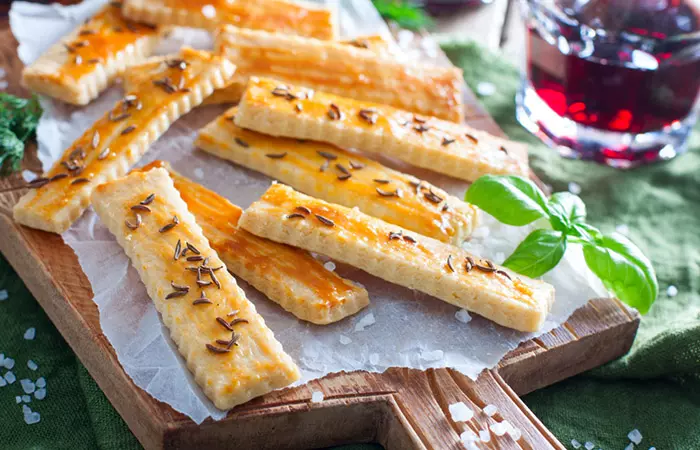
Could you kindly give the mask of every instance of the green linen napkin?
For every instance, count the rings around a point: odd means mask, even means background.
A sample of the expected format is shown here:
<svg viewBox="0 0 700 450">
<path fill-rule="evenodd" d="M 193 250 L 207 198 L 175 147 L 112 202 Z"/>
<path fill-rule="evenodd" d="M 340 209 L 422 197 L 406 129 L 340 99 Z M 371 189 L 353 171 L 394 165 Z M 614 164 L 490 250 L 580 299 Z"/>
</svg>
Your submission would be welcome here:
<svg viewBox="0 0 700 450">
<path fill-rule="evenodd" d="M 511 138 L 530 143 L 532 164 L 538 174 L 556 190 L 565 190 L 571 181 L 579 184 L 592 222 L 607 232 L 623 223 L 630 228 L 629 236 L 653 259 L 661 284 L 661 297 L 644 319 L 633 349 L 627 356 L 603 367 L 526 396 L 525 401 L 542 420 L 569 449 L 572 439 L 595 442 L 597 449 L 622 449 L 628 444 L 627 433 L 636 427 L 644 437 L 640 450 L 654 445 L 659 450 L 700 448 L 700 282 L 699 274 L 700 254 L 700 141 L 696 135 L 691 147 L 695 150 L 671 162 L 628 172 L 621 172 L 589 163 L 563 160 L 534 139 L 515 122 L 513 97 L 518 84 L 518 71 L 497 57 L 472 44 L 449 44 L 444 47 L 453 62 L 464 69 L 467 82 L 474 88 L 482 80 L 497 85 L 497 93 L 481 100 Z M 0 292 L 7 289 L 9 298 L 0 301 L 0 353 L 15 360 L 14 373 L 18 380 L 0 389 L 0 448 L 11 450 L 68 448 L 73 449 L 139 449 L 140 445 L 4 258 L 0 257 Z M 47 380 L 47 397 L 43 400 L 32 399 L 28 406 L 41 414 L 41 421 L 33 425 L 25 425 L 21 405 L 15 403 L 16 396 L 24 395 L 19 380 L 28 378 L 35 382 L 40 376 Z M 24 340 L 26 329 L 37 328 L 34 340 Z M 678 295 L 671 298 L 665 294 L 669 285 L 677 286 Z M 357 445 L 343 448 L 358 450 L 378 447 Z M 35 372 L 26 364 L 31 359 L 39 366 Z M 0 368 L 0 377 L 7 370 Z"/>
</svg>

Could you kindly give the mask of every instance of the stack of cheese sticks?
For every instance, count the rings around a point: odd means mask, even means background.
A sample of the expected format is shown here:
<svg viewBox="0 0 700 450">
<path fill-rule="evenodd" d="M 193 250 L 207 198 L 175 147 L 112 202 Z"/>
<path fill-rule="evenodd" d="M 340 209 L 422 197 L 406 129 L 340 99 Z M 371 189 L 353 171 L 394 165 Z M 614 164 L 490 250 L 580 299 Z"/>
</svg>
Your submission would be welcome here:
<svg viewBox="0 0 700 450">
<path fill-rule="evenodd" d="M 120 77 L 125 93 L 121 100 L 71 145 L 49 171 L 26 186 L 29 190 L 13 208 L 17 223 L 55 233 L 65 232 L 90 204 L 129 256 L 198 384 L 218 408 L 227 409 L 298 380 L 300 372 L 235 281 L 240 277 L 299 319 L 323 326 L 353 315 L 370 303 L 366 289 L 328 269 L 310 252 L 322 254 L 396 284 L 415 289 L 485 317 L 501 325 L 523 331 L 539 330 L 555 297 L 552 285 L 524 277 L 460 248 L 479 222 L 479 211 L 435 185 L 382 164 L 374 158 L 380 155 L 469 182 L 485 174 L 528 175 L 527 153 L 522 145 L 463 125 L 463 81 L 459 69 L 415 64 L 399 59 L 390 42 L 376 35 L 340 41 L 337 36 L 337 20 L 332 10 L 284 0 L 129 0 L 110 4 L 55 45 L 23 72 L 23 83 L 32 90 L 75 105 L 86 105 Z M 269 190 L 245 211 L 229 200 L 177 173 L 163 160 L 131 171 L 148 149 L 178 118 L 201 104 L 230 103 L 230 109 L 200 130 L 195 145 L 204 151 L 271 178 Z M 182 48 L 178 54 L 150 57 L 157 43 L 173 25 L 211 29 L 216 43 L 212 52 Z"/>
</svg>

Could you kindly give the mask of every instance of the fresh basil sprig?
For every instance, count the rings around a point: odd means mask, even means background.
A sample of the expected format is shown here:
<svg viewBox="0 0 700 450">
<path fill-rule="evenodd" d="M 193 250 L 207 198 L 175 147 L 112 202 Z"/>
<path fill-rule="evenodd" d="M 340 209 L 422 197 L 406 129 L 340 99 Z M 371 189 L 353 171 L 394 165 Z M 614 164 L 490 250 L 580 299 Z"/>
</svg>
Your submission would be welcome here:
<svg viewBox="0 0 700 450">
<path fill-rule="evenodd" d="M 19 170 L 22 159 L 24 155 L 25 141 L 34 136 L 42 111 L 36 96 L 29 99 L 17 97 L 4 93 L 0 93 L 0 176 Z"/>
<path fill-rule="evenodd" d="M 646 313 L 658 295 L 658 284 L 654 270 L 648 258 L 628 239 L 617 233 L 610 236 L 603 235 L 598 229 L 586 223 L 586 206 L 579 197 L 567 192 L 555 193 L 548 200 L 543 192 L 531 181 L 523 177 L 487 175 L 480 178 L 469 187 L 464 200 L 475 205 L 505 224 L 516 226 L 523 226 L 541 219 L 547 220 L 551 227 L 536 229 L 525 238 L 503 264 L 507 268 L 529 277 L 539 277 L 554 268 L 564 255 L 568 244 L 581 244 L 587 266 L 620 300 L 636 308 L 642 313 Z"/>
</svg>

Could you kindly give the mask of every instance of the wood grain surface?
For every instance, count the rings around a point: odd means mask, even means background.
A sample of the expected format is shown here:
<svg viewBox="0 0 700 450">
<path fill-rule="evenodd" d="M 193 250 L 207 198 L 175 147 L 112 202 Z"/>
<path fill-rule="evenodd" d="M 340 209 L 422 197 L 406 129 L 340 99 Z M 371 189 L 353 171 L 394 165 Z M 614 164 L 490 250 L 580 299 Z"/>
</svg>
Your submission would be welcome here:
<svg viewBox="0 0 700 450">
<path fill-rule="evenodd" d="M 483 372 L 476 382 L 450 369 L 421 371 L 396 368 L 381 374 L 361 372 L 333 374 L 300 387 L 277 391 L 237 407 L 222 421 L 207 420 L 199 426 L 135 386 L 120 366 L 113 350 L 100 329 L 98 311 L 92 300 L 91 288 L 72 250 L 56 235 L 16 225 L 12 220 L 10 211 L 20 192 L 0 193 L 0 250 L 10 262 L 144 447 L 154 449 L 234 448 L 238 449 L 287 448 L 313 448 L 352 442 L 378 442 L 388 449 L 463 449 L 458 436 L 468 427 L 477 432 L 498 421 L 507 420 L 523 432 L 517 443 L 508 435 L 493 438 L 479 448 L 500 449 L 560 449 L 564 448 L 526 407 L 518 396 L 548 385 L 606 362 L 626 352 L 633 341 L 639 322 L 638 315 L 612 299 L 593 300 L 574 314 L 566 324 L 539 338 L 525 343 L 505 357 L 496 369 Z M 16 56 L 16 42 L 5 25 L 0 31 L 0 64 L 6 69 L 11 92 L 26 96 L 18 82 L 21 65 Z M 500 134 L 498 127 L 469 93 L 467 121 L 472 125 Z M 474 419 L 466 423 L 455 423 L 450 418 L 447 406 L 460 400 L 476 412 Z M 0 190 L 21 183 L 19 175 L 0 179 Z M 488 404 L 496 405 L 499 412 L 490 418 L 481 411 Z M 29 154 L 24 168 L 39 170 L 37 159 Z M 311 403 L 312 391 L 322 391 L 325 399 L 319 403 Z"/>
</svg>

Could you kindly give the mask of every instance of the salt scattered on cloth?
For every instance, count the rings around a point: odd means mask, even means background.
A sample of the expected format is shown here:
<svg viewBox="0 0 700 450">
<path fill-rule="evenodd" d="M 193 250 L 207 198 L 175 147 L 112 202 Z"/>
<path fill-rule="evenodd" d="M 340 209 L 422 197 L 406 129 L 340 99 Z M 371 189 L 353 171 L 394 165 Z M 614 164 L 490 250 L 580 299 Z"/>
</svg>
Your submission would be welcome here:
<svg viewBox="0 0 700 450">
<path fill-rule="evenodd" d="M 356 324 L 354 330 L 355 332 L 362 331 L 366 328 L 372 325 L 376 322 L 376 320 L 373 313 L 370 312 L 361 318 Z"/>
<path fill-rule="evenodd" d="M 570 182 L 568 185 L 568 191 L 573 194 L 575 195 L 579 195 L 580 194 L 582 190 L 581 186 L 577 183 L 573 182 Z"/>
<path fill-rule="evenodd" d="M 32 360 L 28 360 L 27 365 L 27 366 L 30 370 L 35 371 L 38 369 L 38 365 Z"/>
<path fill-rule="evenodd" d="M 575 449 L 580 449 L 581 447 L 581 443 L 576 440 L 577 439 L 572 439 L 571 442 L 572 447 Z"/>
<path fill-rule="evenodd" d="M 21 396 L 17 396 L 15 397 L 16 403 L 17 404 L 18 404 L 22 402 L 22 398 Z"/>
<path fill-rule="evenodd" d="M 472 319 L 469 313 L 464 309 L 460 309 L 455 313 L 455 317 L 459 322 L 466 323 L 464 324 L 469 323 Z"/>
<path fill-rule="evenodd" d="M 21 398 L 24 403 L 30 403 L 32 399 L 30 395 L 23 395 Z"/>
<path fill-rule="evenodd" d="M 12 371 L 9 371 L 5 373 L 4 377 L 5 381 L 9 384 L 13 384 L 16 380 L 16 376 L 15 375 Z"/>
<path fill-rule="evenodd" d="M 0 301 L 4 301 L 8 299 L 9 297 L 8 291 L 4 289 L 2 290 L 0 290 Z"/>
<path fill-rule="evenodd" d="M 41 377 L 37 379 L 35 384 L 38 388 L 42 388 L 46 387 L 46 381 L 44 377 Z"/>
<path fill-rule="evenodd" d="M 346 336 L 341 334 L 339 337 L 339 342 L 344 345 L 348 345 L 348 344 L 352 343 L 352 339 Z"/>
<path fill-rule="evenodd" d="M 47 392 L 45 388 L 40 388 L 35 391 L 34 395 L 37 400 L 43 400 L 46 396 Z"/>
<path fill-rule="evenodd" d="M 313 391 L 312 393 L 311 402 L 314 403 L 318 403 L 322 402 L 324 398 L 324 394 L 322 392 L 318 391 Z"/>
<path fill-rule="evenodd" d="M 639 430 L 638 429 L 634 429 L 628 433 L 627 437 L 635 444 L 639 445 L 642 441 L 643 437 Z"/>
<path fill-rule="evenodd" d="M 27 394 L 32 394 L 35 390 L 36 389 L 35 385 L 31 380 L 27 379 L 22 379 L 20 381 L 23 391 Z"/>
<path fill-rule="evenodd" d="M 477 94 L 483 97 L 493 96 L 496 92 L 496 87 L 493 83 L 489 82 L 478 82 L 476 89 Z"/>
<path fill-rule="evenodd" d="M 634 450 L 634 445 L 633 443 L 629 443 L 625 448 L 624 450 Z"/>
<path fill-rule="evenodd" d="M 14 367 L 15 363 L 14 359 L 10 358 L 5 358 L 4 363 L 4 367 L 7 369 L 11 369 Z"/>
<path fill-rule="evenodd" d="M 35 338 L 36 334 L 36 329 L 33 327 L 31 327 L 26 330 L 24 334 L 24 339 L 27 340 L 32 340 Z"/>
<path fill-rule="evenodd" d="M 7 384 L 6 380 L 4 378 L 0 378 L 0 387 L 5 387 Z"/>
<path fill-rule="evenodd" d="M 676 286 L 672 285 L 670 285 L 667 289 L 667 291 L 666 292 L 668 297 L 674 297 L 678 294 L 678 290 Z"/>
<path fill-rule="evenodd" d="M 584 445 L 584 446 L 586 449 L 587 450 L 594 450 L 592 449 L 596 446 L 591 442 L 586 442 Z"/>
<path fill-rule="evenodd" d="M 457 422 L 465 422 L 470 420 L 474 417 L 474 412 L 463 402 L 457 402 L 459 403 L 450 404 L 448 408 L 452 421 Z"/>
<path fill-rule="evenodd" d="M 494 416 L 497 411 L 497 407 L 495 405 L 489 404 L 483 408 L 483 411 L 487 416 L 492 417 Z"/>
<path fill-rule="evenodd" d="M 25 404 L 23 407 L 24 416 L 24 420 L 26 424 L 31 425 L 39 422 L 41 418 L 40 414 L 38 412 L 34 412 Z"/>
</svg>

